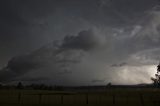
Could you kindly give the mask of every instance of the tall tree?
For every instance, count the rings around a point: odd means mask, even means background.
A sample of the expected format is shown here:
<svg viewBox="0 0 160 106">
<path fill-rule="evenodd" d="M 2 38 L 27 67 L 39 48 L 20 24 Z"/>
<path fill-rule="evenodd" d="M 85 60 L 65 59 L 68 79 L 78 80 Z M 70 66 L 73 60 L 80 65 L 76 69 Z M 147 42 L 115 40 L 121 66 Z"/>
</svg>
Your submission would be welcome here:
<svg viewBox="0 0 160 106">
<path fill-rule="evenodd" d="M 160 62 L 159 65 L 157 67 L 157 73 L 155 74 L 155 78 L 151 78 L 151 79 L 153 82 L 155 86 L 160 87 Z"/>
</svg>

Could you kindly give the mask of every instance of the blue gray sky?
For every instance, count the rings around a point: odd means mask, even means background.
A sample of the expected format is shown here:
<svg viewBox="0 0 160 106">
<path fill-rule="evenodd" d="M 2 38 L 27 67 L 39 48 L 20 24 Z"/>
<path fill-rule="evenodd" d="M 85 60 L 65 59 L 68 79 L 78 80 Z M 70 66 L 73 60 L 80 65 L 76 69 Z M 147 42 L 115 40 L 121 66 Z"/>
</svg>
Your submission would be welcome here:
<svg viewBox="0 0 160 106">
<path fill-rule="evenodd" d="M 130 84 L 151 83 L 150 77 L 153 77 L 156 70 L 156 66 L 159 62 L 160 58 L 160 37 L 159 33 L 160 25 L 160 2 L 157 0 L 0 0 L 0 69 L 0 81 L 3 83 L 10 83 L 18 81 L 23 81 L 27 83 L 41 83 L 65 85 L 97 85 L 106 84 L 110 82 L 114 84 Z"/>
</svg>

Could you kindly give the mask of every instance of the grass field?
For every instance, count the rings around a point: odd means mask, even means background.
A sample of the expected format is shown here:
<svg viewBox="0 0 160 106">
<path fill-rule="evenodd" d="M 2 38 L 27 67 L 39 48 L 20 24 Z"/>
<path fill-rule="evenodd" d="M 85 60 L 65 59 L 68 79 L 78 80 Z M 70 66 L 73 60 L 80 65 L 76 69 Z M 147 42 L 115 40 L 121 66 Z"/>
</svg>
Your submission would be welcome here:
<svg viewBox="0 0 160 106">
<path fill-rule="evenodd" d="M 54 91 L 49 91 L 31 90 L 0 90 L 0 106 L 160 106 L 160 89 L 145 89 L 120 89 L 116 88 L 118 89 L 106 89 L 106 91 L 100 92 L 74 92 Z"/>
</svg>

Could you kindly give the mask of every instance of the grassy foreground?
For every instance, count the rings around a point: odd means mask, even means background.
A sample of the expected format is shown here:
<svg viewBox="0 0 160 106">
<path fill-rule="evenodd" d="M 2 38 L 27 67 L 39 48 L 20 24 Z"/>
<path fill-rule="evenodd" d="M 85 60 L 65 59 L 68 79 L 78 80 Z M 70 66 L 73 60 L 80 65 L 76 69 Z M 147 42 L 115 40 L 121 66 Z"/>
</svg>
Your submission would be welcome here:
<svg viewBox="0 0 160 106">
<path fill-rule="evenodd" d="M 134 88 L 130 89 L 121 89 L 115 88 L 117 89 L 106 89 L 106 91 L 100 92 L 75 92 L 55 91 L 51 91 L 31 90 L 0 90 L 0 106 L 160 106 L 160 89 L 145 88 L 137 89 Z"/>
</svg>

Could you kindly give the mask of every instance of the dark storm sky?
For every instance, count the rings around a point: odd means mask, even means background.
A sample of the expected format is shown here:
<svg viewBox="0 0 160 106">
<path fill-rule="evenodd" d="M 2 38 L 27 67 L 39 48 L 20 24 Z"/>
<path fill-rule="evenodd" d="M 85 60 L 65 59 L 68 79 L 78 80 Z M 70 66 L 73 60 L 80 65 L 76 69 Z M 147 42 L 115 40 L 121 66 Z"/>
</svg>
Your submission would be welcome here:
<svg viewBox="0 0 160 106">
<path fill-rule="evenodd" d="M 160 50 L 159 46 L 160 42 L 159 28 L 160 28 L 160 4 L 158 0 L 1 0 L 0 3 L 0 69 L 1 82 L 17 80 L 39 82 L 39 81 L 56 84 L 73 84 L 77 85 L 84 84 L 104 84 L 110 82 L 118 84 L 125 84 L 150 83 L 150 77 L 154 75 L 155 70 L 154 66 L 158 63 Z M 131 73 L 133 78 L 130 78 Z M 113 77 L 119 78 L 117 80 Z"/>
</svg>

